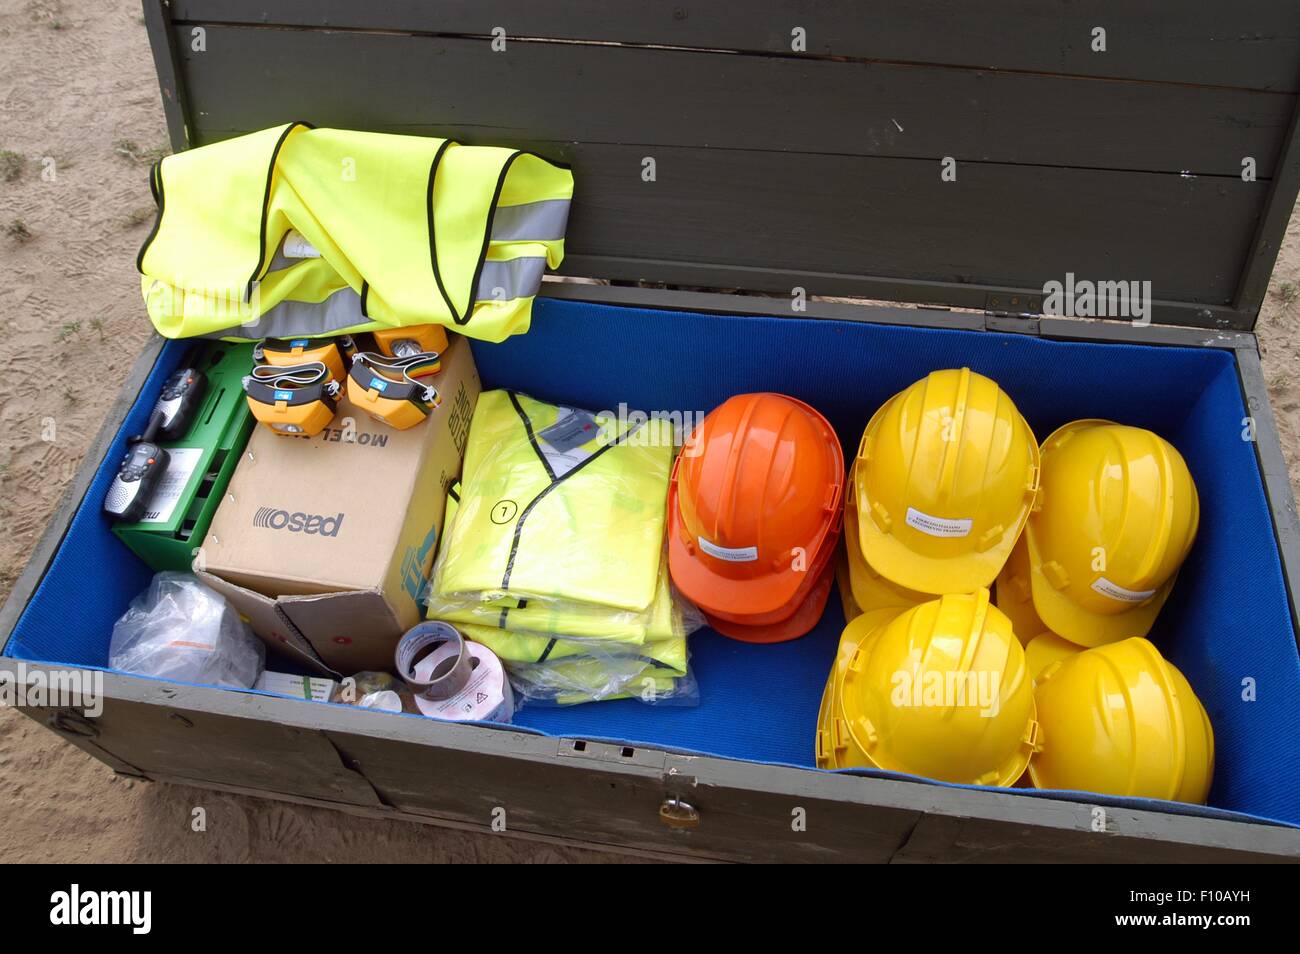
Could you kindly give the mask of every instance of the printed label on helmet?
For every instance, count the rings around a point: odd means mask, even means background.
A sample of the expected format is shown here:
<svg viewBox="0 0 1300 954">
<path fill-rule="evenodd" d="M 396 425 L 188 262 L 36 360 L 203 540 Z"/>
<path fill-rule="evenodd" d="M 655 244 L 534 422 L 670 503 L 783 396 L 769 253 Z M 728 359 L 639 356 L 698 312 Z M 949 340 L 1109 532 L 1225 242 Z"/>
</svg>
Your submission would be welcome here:
<svg viewBox="0 0 1300 954">
<path fill-rule="evenodd" d="M 698 544 L 704 552 L 718 559 L 730 562 L 754 562 L 758 560 L 758 552 L 757 547 L 731 548 L 722 547 L 702 537 L 697 537 Z"/>
<path fill-rule="evenodd" d="M 970 534 L 973 523 L 972 518 L 956 519 L 950 519 L 929 515 L 913 508 L 909 507 L 906 514 L 906 523 L 913 528 L 928 535 L 938 537 L 964 537 Z"/>
<path fill-rule="evenodd" d="M 1156 590 L 1135 591 L 1122 587 L 1102 577 L 1100 577 L 1090 585 L 1094 591 L 1113 600 L 1129 603 L 1140 603 L 1155 595 Z"/>
</svg>

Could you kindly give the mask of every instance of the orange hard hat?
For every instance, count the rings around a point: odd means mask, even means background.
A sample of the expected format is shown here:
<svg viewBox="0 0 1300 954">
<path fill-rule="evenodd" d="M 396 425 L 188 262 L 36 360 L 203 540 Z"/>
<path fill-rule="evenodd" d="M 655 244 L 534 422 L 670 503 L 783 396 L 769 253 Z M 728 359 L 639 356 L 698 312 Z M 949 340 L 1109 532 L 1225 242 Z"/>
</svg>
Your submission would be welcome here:
<svg viewBox="0 0 1300 954">
<path fill-rule="evenodd" d="M 835 579 L 834 558 L 826 560 L 812 571 L 804 574 L 807 581 L 792 601 L 778 613 L 785 618 L 768 622 L 761 622 L 749 619 L 739 621 L 718 616 L 705 611 L 704 615 L 710 627 L 728 637 L 741 641 L 755 643 L 776 643 L 796 639 L 806 634 L 818 624 L 825 608 Z M 833 557 L 836 548 L 830 547 L 827 552 Z"/>
<path fill-rule="evenodd" d="M 795 559 L 791 565 L 801 576 L 797 589 L 787 602 L 772 610 L 761 612 L 738 612 L 726 609 L 711 609 L 708 614 L 713 618 L 752 627 L 770 625 L 784 622 L 803 606 L 824 577 L 833 576 L 833 568 L 842 522 L 838 515 L 831 532 L 816 554 L 809 559 Z M 714 626 L 721 632 L 721 628 Z"/>
<path fill-rule="evenodd" d="M 705 417 L 677 457 L 669 493 L 669 561 L 672 580 L 685 596 L 709 614 L 734 620 L 779 622 L 795 613 L 817 581 L 818 569 L 829 564 L 838 539 L 845 474 L 843 451 L 834 430 L 816 410 L 793 398 L 768 392 L 733 396 Z"/>
</svg>

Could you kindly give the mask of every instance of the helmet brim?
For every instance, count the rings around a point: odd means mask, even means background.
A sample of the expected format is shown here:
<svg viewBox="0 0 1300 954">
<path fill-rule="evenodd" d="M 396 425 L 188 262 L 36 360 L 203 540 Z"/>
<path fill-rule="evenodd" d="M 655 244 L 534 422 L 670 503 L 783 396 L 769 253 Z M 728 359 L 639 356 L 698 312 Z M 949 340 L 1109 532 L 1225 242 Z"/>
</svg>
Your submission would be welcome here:
<svg viewBox="0 0 1300 954">
<path fill-rule="evenodd" d="M 1041 570 L 1041 559 L 1032 529 L 1026 528 L 1030 559 L 1030 576 L 1033 608 L 1048 630 L 1080 646 L 1091 648 L 1133 637 L 1147 637 L 1177 578 L 1176 574 L 1163 584 L 1148 601 L 1129 610 L 1114 614 L 1098 614 L 1080 607 L 1052 585 Z"/>
<path fill-rule="evenodd" d="M 786 619 L 775 623 L 755 625 L 739 623 L 713 616 L 706 609 L 703 614 L 711 628 L 729 638 L 744 642 L 766 644 L 790 641 L 802 637 L 817 625 L 825 609 L 834 580 L 833 561 L 829 561 L 821 569 L 806 597 L 794 607 L 793 612 Z"/>
<path fill-rule="evenodd" d="M 669 564 L 671 578 L 684 595 L 703 610 L 725 616 L 754 617 L 773 617 L 789 605 L 792 614 L 799 605 L 799 589 L 822 570 L 821 562 L 830 567 L 839 533 L 827 533 L 812 561 L 811 572 L 789 568 L 748 579 L 737 579 L 717 573 L 707 564 L 712 558 L 690 550 L 683 538 L 684 529 L 673 484 L 670 488 L 668 504 Z"/>
<path fill-rule="evenodd" d="M 874 571 L 897 586 L 935 596 L 968 592 L 991 586 L 1008 559 L 1019 532 L 1008 531 L 999 543 L 981 552 L 946 558 L 933 558 L 917 554 L 892 535 L 881 530 L 869 515 L 866 507 L 858 506 L 858 534 L 864 558 Z"/>
</svg>

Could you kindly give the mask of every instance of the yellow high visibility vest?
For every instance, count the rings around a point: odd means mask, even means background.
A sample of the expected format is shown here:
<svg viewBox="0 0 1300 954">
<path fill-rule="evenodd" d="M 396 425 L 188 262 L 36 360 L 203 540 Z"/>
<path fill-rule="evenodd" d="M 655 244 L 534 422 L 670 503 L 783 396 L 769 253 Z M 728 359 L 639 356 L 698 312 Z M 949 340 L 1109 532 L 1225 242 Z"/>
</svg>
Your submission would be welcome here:
<svg viewBox="0 0 1300 954">
<path fill-rule="evenodd" d="M 683 640 L 686 634 L 681 612 L 674 603 L 665 553 L 661 561 L 655 598 L 645 611 L 634 612 L 601 605 L 555 600 L 530 600 L 519 596 L 488 600 L 444 597 L 439 591 L 441 584 L 440 564 L 436 562 L 426 610 L 426 618 L 446 621 L 458 625 L 476 625 L 541 637 L 540 642 L 525 644 L 543 647 L 553 639 L 596 639 L 627 644 L 631 647 L 647 641 Z M 444 534 L 449 533 L 457 515 L 461 486 L 458 481 L 449 489 L 443 524 Z M 524 658 L 510 654 L 511 659 Z"/>
<path fill-rule="evenodd" d="M 147 309 L 158 331 L 166 337 L 215 336 L 233 340 L 322 336 L 431 323 L 441 324 L 467 336 L 495 342 L 528 330 L 532 303 L 545 268 L 559 266 L 573 182 L 569 170 L 523 150 L 463 145 L 437 138 L 314 128 L 304 123 L 292 123 L 167 156 L 154 167 L 150 178 L 159 216 L 137 259 Z"/>
<path fill-rule="evenodd" d="M 592 645 L 569 641 L 523 636 L 473 624 L 458 626 L 465 637 L 486 646 L 502 659 L 517 690 L 535 698 L 547 698 L 560 705 L 643 697 L 651 690 L 655 699 L 670 696 L 677 690 L 679 680 L 686 676 L 687 660 L 685 638 L 641 645 L 639 654 L 605 652 L 606 643 L 593 653 Z"/>
<path fill-rule="evenodd" d="M 646 698 L 647 690 L 652 691 L 651 699 L 663 699 L 676 693 L 680 676 L 658 674 L 651 666 L 642 666 L 637 672 L 623 671 L 613 674 L 602 668 L 592 659 L 565 660 L 549 666 L 535 665 L 519 667 L 513 670 L 515 689 L 537 697 L 548 697 L 555 703 L 562 706 L 597 701 L 611 701 L 633 698 Z"/>
<path fill-rule="evenodd" d="M 514 392 L 499 390 L 480 394 L 468 437 L 457 516 L 444 538 L 436 592 L 445 597 L 477 596 L 487 602 L 511 596 L 594 604 L 639 612 L 648 608 L 659 590 L 669 476 L 675 449 L 672 423 L 659 417 L 645 420 L 584 412 L 541 402 Z"/>
<path fill-rule="evenodd" d="M 616 644 L 584 642 L 508 631 L 473 623 L 455 623 L 456 628 L 467 638 L 486 646 L 506 664 L 553 663 L 560 660 L 580 659 L 599 662 L 606 659 L 619 662 L 633 659 L 662 676 L 684 675 L 687 668 L 687 642 L 685 637 L 674 637 L 623 647 Z"/>
</svg>

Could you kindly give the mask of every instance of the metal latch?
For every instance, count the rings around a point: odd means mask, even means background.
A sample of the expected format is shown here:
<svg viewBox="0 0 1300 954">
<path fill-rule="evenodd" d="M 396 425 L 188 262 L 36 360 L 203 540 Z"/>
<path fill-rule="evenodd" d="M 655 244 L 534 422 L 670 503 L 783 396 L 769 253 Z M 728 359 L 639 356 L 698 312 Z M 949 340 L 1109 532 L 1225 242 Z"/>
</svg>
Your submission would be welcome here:
<svg viewBox="0 0 1300 954">
<path fill-rule="evenodd" d="M 700 820 L 700 813 L 691 804 L 677 797 L 669 797 L 662 802 L 659 809 L 659 815 L 661 820 L 667 827 L 678 830 L 688 830 L 698 828 Z"/>
</svg>

